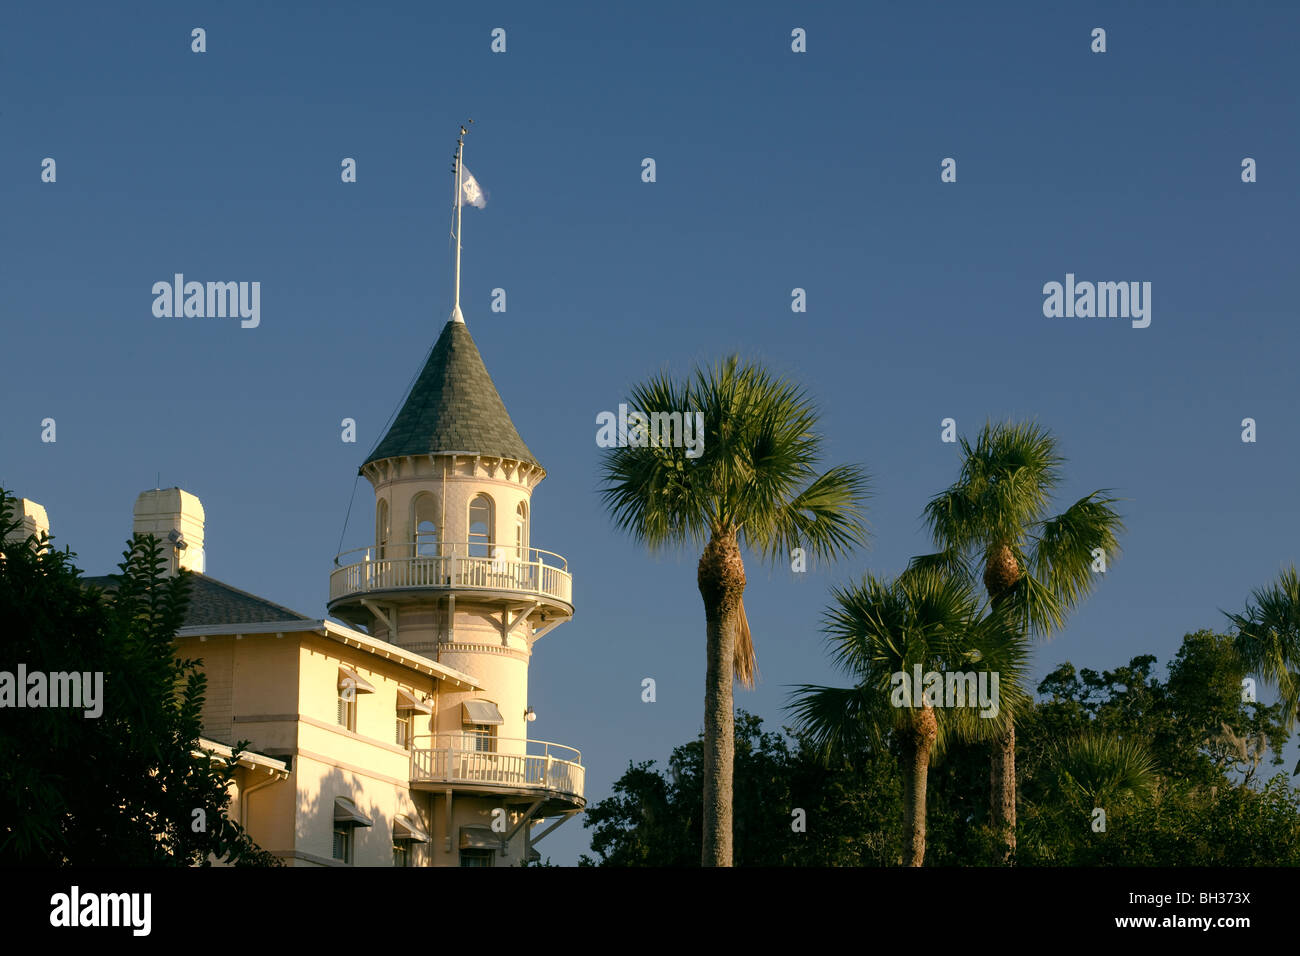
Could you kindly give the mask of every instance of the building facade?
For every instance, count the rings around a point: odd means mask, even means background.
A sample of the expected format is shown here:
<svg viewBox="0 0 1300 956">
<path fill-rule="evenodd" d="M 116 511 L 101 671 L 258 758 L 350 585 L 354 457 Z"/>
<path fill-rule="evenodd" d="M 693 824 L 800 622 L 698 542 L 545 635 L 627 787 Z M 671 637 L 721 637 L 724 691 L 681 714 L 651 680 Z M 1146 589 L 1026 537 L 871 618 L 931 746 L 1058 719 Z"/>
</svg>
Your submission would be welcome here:
<svg viewBox="0 0 1300 956">
<path fill-rule="evenodd" d="M 192 571 L 192 604 L 175 642 L 178 656 L 200 659 L 208 681 L 202 748 L 224 761 L 237 741 L 250 741 L 238 762 L 230 811 L 257 843 L 292 866 L 513 866 L 538 857 L 532 845 L 585 806 L 582 755 L 571 747 L 530 739 L 529 661 L 538 640 L 573 615 L 572 580 L 563 557 L 531 547 L 532 493 L 546 472 L 518 435 L 457 308 L 389 431 L 360 468 L 375 492 L 371 544 L 336 557 L 328 582 L 329 618 L 309 618 L 205 574 L 203 506 L 197 497 L 178 488 L 144 491 L 135 504 L 134 531 L 155 534 L 163 543 L 170 573 Z M 24 529 L 49 530 L 44 508 L 21 498 Z M 112 578 L 86 578 L 87 582 L 111 588 Z"/>
</svg>

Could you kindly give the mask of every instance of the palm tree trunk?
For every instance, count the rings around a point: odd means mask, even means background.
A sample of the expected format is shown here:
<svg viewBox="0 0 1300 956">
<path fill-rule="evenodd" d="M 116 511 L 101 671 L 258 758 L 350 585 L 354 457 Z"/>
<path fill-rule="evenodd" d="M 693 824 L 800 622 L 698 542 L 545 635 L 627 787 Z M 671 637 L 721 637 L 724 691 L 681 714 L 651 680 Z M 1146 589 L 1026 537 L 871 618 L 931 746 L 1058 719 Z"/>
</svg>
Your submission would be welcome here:
<svg viewBox="0 0 1300 956">
<path fill-rule="evenodd" d="M 705 548 L 698 565 L 697 582 L 705 605 L 706 621 L 706 675 L 703 762 L 703 821 L 702 866 L 731 866 L 733 862 L 733 823 L 732 818 L 734 739 L 733 684 L 735 661 L 735 643 L 745 579 L 743 565 L 735 535 L 713 537 Z"/>
<path fill-rule="evenodd" d="M 910 762 L 910 766 L 905 767 L 905 777 L 909 782 L 906 788 L 906 811 L 908 815 L 907 824 L 910 835 L 907 865 L 913 867 L 922 867 L 926 848 L 928 769 L 933 745 L 937 731 L 936 718 L 932 707 L 928 706 L 915 713 L 910 745 L 905 748 L 905 753 Z"/>
<path fill-rule="evenodd" d="M 915 764 L 916 743 L 914 733 L 900 733 L 900 775 L 902 786 L 903 810 L 903 826 L 902 831 L 905 837 L 902 854 L 899 858 L 900 865 L 910 866 L 912 854 L 911 829 L 915 814 L 915 803 L 914 798 L 915 782 L 912 770 Z"/>
<path fill-rule="evenodd" d="M 1001 835 L 1005 846 L 1005 857 L 1008 863 L 1016 848 L 1016 789 L 1015 734 L 1014 720 L 1009 719 L 1006 731 L 993 741 L 990 768 L 990 820 Z"/>
<path fill-rule="evenodd" d="M 1016 847 L 1016 781 L 1014 716 L 1008 714 L 1007 729 L 992 743 L 989 801 L 991 823 L 1001 835 L 1005 848 L 1004 861 L 1010 863 Z M 983 580 L 992 604 L 998 606 L 1010 599 L 1014 588 L 1023 575 L 1019 562 L 1008 544 L 1000 543 L 989 550 Z"/>
</svg>

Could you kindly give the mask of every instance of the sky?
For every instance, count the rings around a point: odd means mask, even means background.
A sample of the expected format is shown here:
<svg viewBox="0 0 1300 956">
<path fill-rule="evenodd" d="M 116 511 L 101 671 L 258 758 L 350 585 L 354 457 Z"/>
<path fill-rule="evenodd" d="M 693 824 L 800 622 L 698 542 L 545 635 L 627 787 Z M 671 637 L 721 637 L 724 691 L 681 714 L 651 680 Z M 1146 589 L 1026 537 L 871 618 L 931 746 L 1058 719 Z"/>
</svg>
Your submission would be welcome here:
<svg viewBox="0 0 1300 956">
<path fill-rule="evenodd" d="M 820 627 L 831 589 L 870 572 L 891 576 L 930 547 L 921 508 L 958 475 L 958 446 L 940 441 L 943 418 L 970 436 L 987 420 L 1035 420 L 1054 432 L 1067 459 L 1059 507 L 1100 488 L 1113 489 L 1128 527 L 1097 591 L 1034 657 L 1036 678 L 1066 661 L 1102 670 L 1149 652 L 1167 664 L 1187 632 L 1216 627 L 1300 555 L 1300 409 L 1295 386 L 1300 61 L 1294 55 L 1300 8 L 1289 3 L 803 5 L 760 2 L 745 5 L 319 4 L 5 4 L 0 23 L 0 486 L 41 503 L 88 575 L 116 569 L 140 490 L 180 485 L 204 502 L 208 574 L 309 615 L 323 617 L 333 555 L 368 543 L 374 497 L 356 471 L 400 402 L 451 311 L 450 167 L 460 123 L 473 117 L 465 155 L 489 202 L 465 213 L 462 305 L 470 330 L 519 432 L 549 473 L 533 496 L 532 545 L 564 555 L 574 575 L 575 619 L 540 640 L 530 666 L 531 734 L 582 750 L 589 803 L 603 799 L 631 761 L 662 760 L 703 727 L 704 619 L 690 550 L 653 556 L 615 530 L 598 497 L 597 414 L 617 408 L 635 382 L 739 353 L 807 387 L 820 410 L 827 465 L 858 462 L 871 474 L 870 547 L 831 566 L 799 575 L 748 556 L 746 601 L 761 679 L 735 703 L 779 726 L 791 684 L 836 682 Z M 260 281 L 260 320 L 154 317 L 152 286 L 178 272 L 198 281 Z M 1083 281 L 1150 282 L 1150 323 L 1044 315 L 1044 284 Z M 591 833 L 572 820 L 537 846 L 553 863 L 575 864 Z M 341 419 L 356 419 L 357 443 L 341 442 Z M 191 52 L 193 27 L 206 30 L 206 53 Z M 642 678 L 656 679 L 656 702 L 642 702 Z M 506 289 L 506 312 L 490 311 L 494 288 Z M 956 160 L 956 182 L 941 182 L 943 159 Z M 357 182 L 342 182 L 343 159 L 356 160 Z M 41 441 L 44 418 L 56 419 L 56 442 Z M 1091 52 L 1095 27 L 1106 30 L 1106 52 Z M 1257 182 L 1241 181 L 1245 157 L 1255 159 Z M 56 182 L 41 181 L 44 158 L 55 159 Z M 1242 442 L 1243 418 L 1255 420 L 1256 441 Z"/>
</svg>

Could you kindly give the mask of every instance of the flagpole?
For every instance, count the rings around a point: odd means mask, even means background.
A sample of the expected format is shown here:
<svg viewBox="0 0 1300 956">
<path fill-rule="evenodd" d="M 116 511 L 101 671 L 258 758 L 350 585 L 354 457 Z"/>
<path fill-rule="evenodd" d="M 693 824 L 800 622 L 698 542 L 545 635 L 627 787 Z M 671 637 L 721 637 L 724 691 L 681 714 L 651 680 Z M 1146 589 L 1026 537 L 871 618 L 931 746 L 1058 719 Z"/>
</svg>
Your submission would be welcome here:
<svg viewBox="0 0 1300 956">
<path fill-rule="evenodd" d="M 461 238 L 461 225 L 463 201 L 463 153 L 464 137 L 467 133 L 466 126 L 460 128 L 461 135 L 458 141 L 458 146 L 456 162 L 456 252 L 454 282 L 454 303 L 451 320 L 456 322 L 465 323 L 460 307 Z"/>
</svg>

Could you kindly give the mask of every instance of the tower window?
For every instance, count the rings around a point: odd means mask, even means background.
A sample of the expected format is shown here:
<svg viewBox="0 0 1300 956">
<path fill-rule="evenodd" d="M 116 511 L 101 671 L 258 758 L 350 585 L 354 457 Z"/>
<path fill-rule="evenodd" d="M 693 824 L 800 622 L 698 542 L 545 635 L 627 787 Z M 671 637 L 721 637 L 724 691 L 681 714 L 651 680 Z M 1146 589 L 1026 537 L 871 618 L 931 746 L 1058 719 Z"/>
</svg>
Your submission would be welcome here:
<svg viewBox="0 0 1300 956">
<path fill-rule="evenodd" d="M 474 557 L 490 557 L 494 538 L 492 529 L 493 525 L 493 502 L 488 496 L 480 494 L 474 498 L 470 505 L 469 516 L 469 556 Z"/>
<path fill-rule="evenodd" d="M 496 753 L 496 729 L 495 725 L 479 724 L 471 724 L 466 726 L 464 732 L 467 739 L 467 749 L 472 749 L 477 752 L 490 753 Z"/>
<path fill-rule="evenodd" d="M 489 849 L 461 849 L 460 854 L 460 867 L 491 867 L 493 863 L 493 851 Z"/>
<path fill-rule="evenodd" d="M 524 562 L 528 561 L 528 526 L 527 505 L 521 501 L 516 510 L 516 542 L 517 560 Z"/>
<path fill-rule="evenodd" d="M 418 523 L 416 534 L 417 554 L 422 557 L 434 557 L 438 555 L 438 533 L 436 525 L 432 521 L 424 520 Z"/>
<path fill-rule="evenodd" d="M 415 498 L 412 508 L 412 521 L 411 526 L 414 530 L 415 554 L 420 557 L 436 557 L 439 553 L 437 514 L 437 501 L 432 494 L 422 493 Z"/>
<path fill-rule="evenodd" d="M 376 557 L 381 560 L 386 557 L 386 552 L 389 539 L 389 510 L 387 501 L 382 499 L 377 504 L 376 515 Z"/>
</svg>

